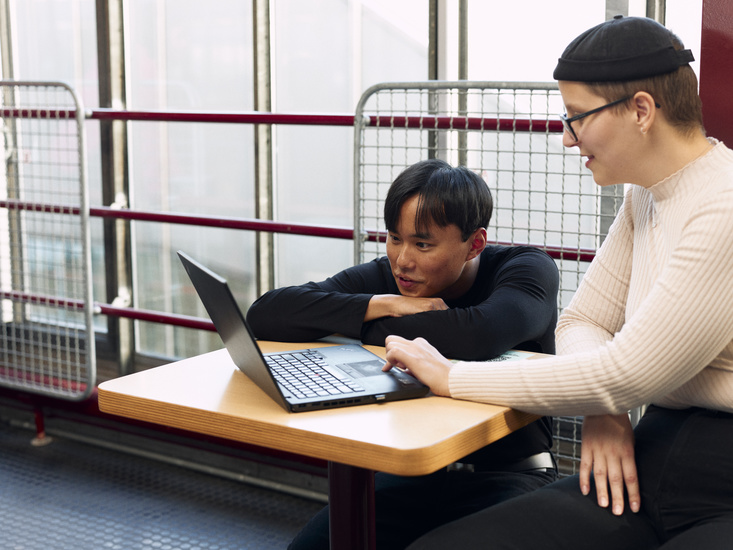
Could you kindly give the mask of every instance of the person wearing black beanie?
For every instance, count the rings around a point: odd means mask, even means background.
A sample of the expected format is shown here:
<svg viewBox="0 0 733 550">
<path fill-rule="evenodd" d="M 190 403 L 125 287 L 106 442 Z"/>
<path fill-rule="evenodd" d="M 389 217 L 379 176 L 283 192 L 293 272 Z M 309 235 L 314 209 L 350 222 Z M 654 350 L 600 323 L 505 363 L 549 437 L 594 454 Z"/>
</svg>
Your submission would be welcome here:
<svg viewBox="0 0 733 550">
<path fill-rule="evenodd" d="M 554 74 L 565 105 L 563 145 L 577 148 L 598 186 L 624 185 L 624 202 L 571 302 L 559 317 L 556 333 L 557 356 L 487 368 L 478 362 L 448 362 L 426 340 L 387 337 L 386 348 L 387 365 L 409 369 L 438 395 L 504 405 L 536 414 L 584 416 L 580 473 L 438 528 L 419 539 L 407 550 L 431 550 L 448 548 L 506 550 L 554 549 L 633 550 L 730 549 L 733 545 L 733 286 L 733 150 L 705 134 L 692 54 L 667 28 L 648 18 L 620 16 L 591 28 L 572 41 L 559 58 Z M 627 411 L 641 406 L 646 411 L 636 427 L 632 427 Z"/>
</svg>

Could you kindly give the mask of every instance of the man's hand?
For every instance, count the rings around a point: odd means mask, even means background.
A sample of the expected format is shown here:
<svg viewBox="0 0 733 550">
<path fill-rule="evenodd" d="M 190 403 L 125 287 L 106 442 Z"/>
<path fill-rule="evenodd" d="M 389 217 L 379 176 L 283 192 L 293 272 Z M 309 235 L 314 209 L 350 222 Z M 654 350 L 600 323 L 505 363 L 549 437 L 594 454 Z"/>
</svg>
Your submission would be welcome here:
<svg viewBox="0 0 733 550">
<path fill-rule="evenodd" d="M 613 514 L 622 515 L 624 508 L 624 486 L 627 492 L 631 511 L 638 512 L 640 508 L 640 494 L 634 454 L 634 437 L 628 414 L 614 415 L 586 416 L 583 423 L 580 471 L 579 475 L 581 492 L 586 496 L 590 491 L 590 476 L 592 470 L 595 481 L 598 505 L 602 507 L 609 506 L 609 487 Z"/>
<path fill-rule="evenodd" d="M 450 396 L 449 385 L 449 374 L 452 363 L 441 354 L 422 337 L 411 341 L 395 335 L 386 337 L 386 352 L 387 364 L 383 367 L 383 371 L 388 371 L 394 366 L 406 370 L 428 386 L 435 395 Z"/>
<path fill-rule="evenodd" d="M 400 317 L 428 311 L 445 310 L 449 309 L 443 299 L 435 297 L 424 298 L 420 297 L 408 297 L 400 295 L 388 294 L 375 295 L 370 299 L 364 319 L 365 322 L 384 317 Z"/>
</svg>

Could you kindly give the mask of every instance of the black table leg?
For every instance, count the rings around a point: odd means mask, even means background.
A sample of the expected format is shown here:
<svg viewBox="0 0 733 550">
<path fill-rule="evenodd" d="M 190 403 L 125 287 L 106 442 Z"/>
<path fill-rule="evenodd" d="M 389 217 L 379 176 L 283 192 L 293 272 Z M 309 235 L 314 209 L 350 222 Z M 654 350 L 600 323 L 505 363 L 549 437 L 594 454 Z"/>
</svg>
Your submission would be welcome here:
<svg viewBox="0 0 733 550">
<path fill-rule="evenodd" d="M 374 492 L 374 471 L 333 462 L 328 462 L 329 490 L 329 504 L 330 546 L 331 550 L 376 550 Z"/>
</svg>

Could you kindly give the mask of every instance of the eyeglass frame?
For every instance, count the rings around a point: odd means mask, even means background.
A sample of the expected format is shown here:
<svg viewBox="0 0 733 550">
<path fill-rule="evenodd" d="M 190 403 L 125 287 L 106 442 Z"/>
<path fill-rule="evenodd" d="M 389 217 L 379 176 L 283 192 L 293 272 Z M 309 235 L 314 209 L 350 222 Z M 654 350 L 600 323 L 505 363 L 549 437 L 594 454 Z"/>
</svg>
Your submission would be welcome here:
<svg viewBox="0 0 733 550">
<path fill-rule="evenodd" d="M 560 119 L 563 125 L 564 130 L 568 132 L 575 142 L 579 141 L 575 132 L 571 125 L 571 123 L 606 109 L 607 108 L 627 101 L 633 98 L 635 96 L 630 96 L 613 101 L 602 106 L 574 116 L 569 118 L 567 117 L 567 113 L 560 115 Z"/>
</svg>

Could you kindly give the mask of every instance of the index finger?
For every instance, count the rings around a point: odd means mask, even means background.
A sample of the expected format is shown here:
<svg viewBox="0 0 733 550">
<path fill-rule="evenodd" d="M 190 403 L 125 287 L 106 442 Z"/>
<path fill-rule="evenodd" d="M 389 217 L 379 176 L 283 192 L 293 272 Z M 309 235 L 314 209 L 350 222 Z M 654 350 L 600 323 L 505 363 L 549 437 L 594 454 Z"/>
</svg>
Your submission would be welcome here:
<svg viewBox="0 0 733 550">
<path fill-rule="evenodd" d="M 395 352 L 395 348 L 401 344 L 408 341 L 407 339 L 396 335 L 388 335 L 385 340 L 385 364 L 382 368 L 382 371 L 387 372 L 393 367 L 398 368 L 404 371 L 407 370 L 403 367 L 401 365 L 397 359 L 398 353 Z M 393 358 L 390 360 L 389 356 Z"/>
<path fill-rule="evenodd" d="M 593 464 L 593 459 L 590 451 L 585 447 L 581 447 L 581 456 L 579 474 L 579 480 L 581 492 L 582 494 L 587 496 L 590 492 L 590 481 Z"/>
</svg>

